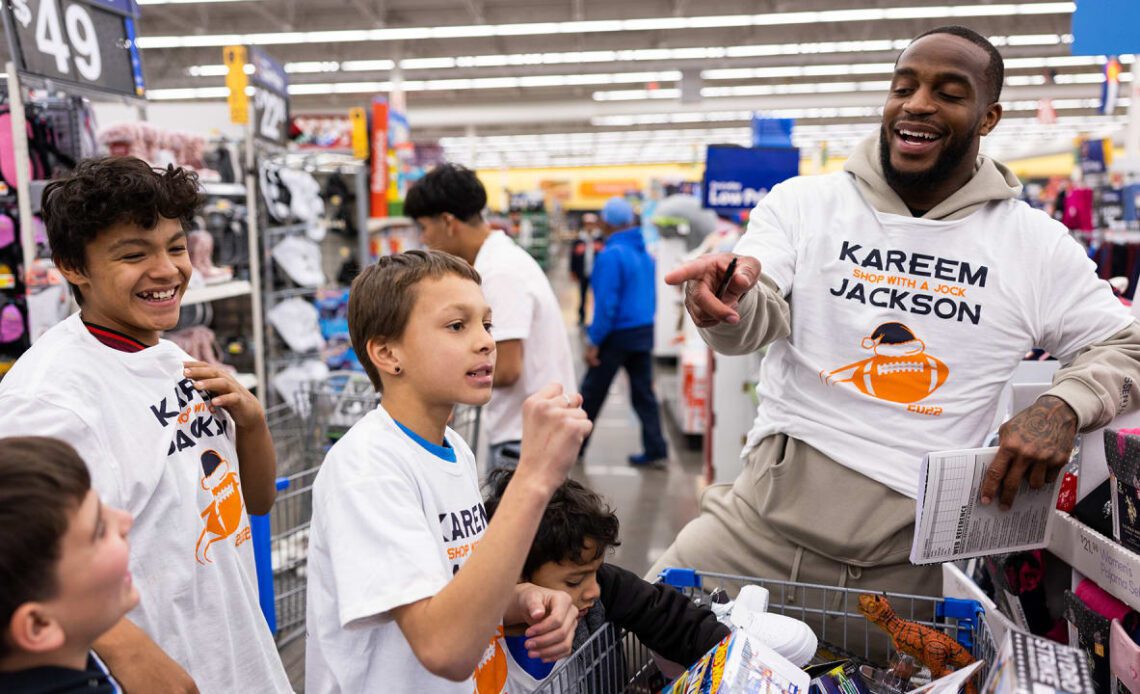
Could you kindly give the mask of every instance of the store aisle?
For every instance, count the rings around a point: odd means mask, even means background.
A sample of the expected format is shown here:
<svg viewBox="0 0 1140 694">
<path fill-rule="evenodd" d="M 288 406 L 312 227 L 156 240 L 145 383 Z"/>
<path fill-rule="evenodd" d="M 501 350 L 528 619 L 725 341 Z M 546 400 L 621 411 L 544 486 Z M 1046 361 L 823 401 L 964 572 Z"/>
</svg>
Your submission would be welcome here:
<svg viewBox="0 0 1140 694">
<path fill-rule="evenodd" d="M 614 382 L 595 427 L 584 465 L 575 469 L 574 477 L 603 495 L 615 510 L 621 523 L 621 545 L 608 560 L 638 574 L 646 572 L 657 556 L 666 549 L 683 526 L 697 514 L 701 463 L 701 451 L 686 449 L 684 437 L 671 425 L 669 413 L 662 410 L 664 428 L 670 449 L 668 465 L 664 470 L 635 469 L 627 464 L 627 455 L 640 452 L 640 428 L 630 402 L 628 378 L 622 373 Z M 577 325 L 578 288 L 567 272 L 567 264 L 563 255 L 557 252 L 549 274 L 569 329 L 579 383 L 585 370 L 582 354 L 582 342 Z M 656 364 L 654 381 L 659 400 L 665 385 L 673 378 L 673 367 Z"/>
</svg>

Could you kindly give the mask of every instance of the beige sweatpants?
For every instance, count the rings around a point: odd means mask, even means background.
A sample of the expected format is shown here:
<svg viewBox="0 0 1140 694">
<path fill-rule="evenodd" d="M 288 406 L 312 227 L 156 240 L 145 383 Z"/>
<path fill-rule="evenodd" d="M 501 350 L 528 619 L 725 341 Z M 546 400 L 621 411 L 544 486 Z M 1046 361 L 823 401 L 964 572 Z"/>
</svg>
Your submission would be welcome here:
<svg viewBox="0 0 1140 694">
<path fill-rule="evenodd" d="M 751 452 L 736 483 L 712 486 L 702 495 L 700 515 L 683 528 L 670 548 L 657 560 L 646 579 L 654 580 L 665 567 L 684 567 L 709 572 L 850 589 L 918 595 L 941 595 L 941 566 L 912 566 L 908 559 L 913 535 L 914 501 L 835 462 L 803 442 L 781 435 L 772 435 Z M 786 613 L 808 622 L 822 640 L 856 654 L 882 661 L 887 642 L 885 636 L 857 614 L 856 594 L 833 590 L 790 590 L 782 586 L 772 592 L 772 602 L 787 602 L 792 608 Z M 902 617 L 913 607 L 922 619 L 932 618 L 926 604 L 894 605 Z"/>
</svg>

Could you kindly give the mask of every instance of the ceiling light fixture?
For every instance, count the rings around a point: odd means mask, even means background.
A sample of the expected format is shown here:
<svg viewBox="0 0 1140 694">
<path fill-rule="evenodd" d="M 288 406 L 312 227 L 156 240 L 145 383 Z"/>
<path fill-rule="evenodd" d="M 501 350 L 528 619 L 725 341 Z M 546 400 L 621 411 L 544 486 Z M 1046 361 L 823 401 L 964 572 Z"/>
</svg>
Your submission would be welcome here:
<svg viewBox="0 0 1140 694">
<path fill-rule="evenodd" d="M 861 41 L 798 43 L 664 49 L 637 49 L 440 57 L 410 58 L 399 61 L 399 67 L 404 71 L 574 64 L 591 64 L 611 62 L 702 60 L 729 58 L 766 57 L 788 55 L 881 52 L 903 50 L 912 39 L 890 39 Z M 994 45 L 1040 46 L 1072 44 L 1072 35 L 1011 35 L 988 37 Z M 395 69 L 396 61 L 385 59 L 344 61 L 339 64 L 339 71 L 385 71 Z M 189 75 L 197 77 L 225 76 L 227 67 L 220 64 L 195 65 L 188 69 Z M 1096 58 L 1081 58 L 1076 65 L 1096 64 Z M 1041 61 L 1045 58 L 1023 58 L 1016 61 Z M 1012 66 L 1006 65 L 1011 69 L 1020 66 L 1017 62 Z M 291 63 L 286 63 L 286 71 L 290 70 Z"/>
<path fill-rule="evenodd" d="M 695 17 L 673 17 L 613 20 L 470 25 L 303 32 L 255 33 L 241 35 L 155 36 L 138 38 L 137 45 L 143 49 L 224 46 L 233 44 L 272 45 L 306 43 L 328 43 L 405 41 L 431 39 L 562 34 L 570 35 L 627 31 L 682 30 L 694 28 L 716 28 L 862 22 L 920 18 L 955 18 L 989 16 L 1012 16 L 1074 13 L 1075 3 L 1068 1 L 1009 4 L 837 10 Z"/>
<path fill-rule="evenodd" d="M 135 0 L 138 5 L 155 5 L 178 4 L 193 4 L 216 3 L 243 2 L 260 1 L 258 0 Z"/>
</svg>

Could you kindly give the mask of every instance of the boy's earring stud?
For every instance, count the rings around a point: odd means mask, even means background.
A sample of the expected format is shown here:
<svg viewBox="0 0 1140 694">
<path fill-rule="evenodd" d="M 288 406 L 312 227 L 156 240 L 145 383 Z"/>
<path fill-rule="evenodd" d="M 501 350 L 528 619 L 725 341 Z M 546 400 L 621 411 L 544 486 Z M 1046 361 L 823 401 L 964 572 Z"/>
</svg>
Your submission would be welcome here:
<svg viewBox="0 0 1140 694">
<path fill-rule="evenodd" d="M 398 374 L 402 373 L 402 367 L 396 366 L 395 369 L 395 373 Z"/>
</svg>

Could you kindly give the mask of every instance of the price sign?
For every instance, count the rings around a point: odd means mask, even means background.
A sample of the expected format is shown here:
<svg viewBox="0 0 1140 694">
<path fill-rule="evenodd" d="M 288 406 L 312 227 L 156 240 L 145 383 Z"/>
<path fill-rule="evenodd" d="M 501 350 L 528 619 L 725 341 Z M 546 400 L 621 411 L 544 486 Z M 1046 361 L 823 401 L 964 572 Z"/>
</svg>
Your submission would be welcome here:
<svg viewBox="0 0 1140 694">
<path fill-rule="evenodd" d="M 289 100 L 287 75 L 282 65 L 256 47 L 251 47 L 248 52 L 248 57 L 253 67 L 253 71 L 249 76 L 249 83 L 252 88 L 251 102 L 254 134 L 259 138 L 283 145 L 287 143 L 289 135 Z"/>
<path fill-rule="evenodd" d="M 135 41 L 135 24 L 136 8 L 132 0 L 8 0 L 4 2 L 3 17 L 12 54 L 20 71 L 36 76 L 119 94 L 141 97 L 146 94 L 139 54 Z"/>
</svg>

